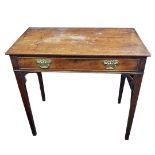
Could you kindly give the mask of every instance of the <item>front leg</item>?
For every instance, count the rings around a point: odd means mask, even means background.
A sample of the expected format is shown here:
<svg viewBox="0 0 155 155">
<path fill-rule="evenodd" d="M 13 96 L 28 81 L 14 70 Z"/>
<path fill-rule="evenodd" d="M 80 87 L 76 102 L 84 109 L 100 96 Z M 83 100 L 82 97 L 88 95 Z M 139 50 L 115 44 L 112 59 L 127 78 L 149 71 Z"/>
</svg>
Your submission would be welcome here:
<svg viewBox="0 0 155 155">
<path fill-rule="evenodd" d="M 129 113 L 127 125 L 125 137 L 125 140 L 128 140 L 129 138 L 130 133 L 131 129 L 134 116 L 136 108 L 138 98 L 140 90 L 142 80 L 143 74 L 136 74 L 134 75 L 133 76 L 133 88 L 131 94 L 130 108 Z"/>
<path fill-rule="evenodd" d="M 18 71 L 14 71 L 16 78 L 17 82 L 20 92 L 23 102 L 23 103 L 27 116 L 31 129 L 33 135 L 35 136 L 37 134 L 34 122 L 32 113 L 30 104 L 28 95 L 26 86 L 25 82 L 26 82 L 25 76 L 25 72 Z"/>
</svg>

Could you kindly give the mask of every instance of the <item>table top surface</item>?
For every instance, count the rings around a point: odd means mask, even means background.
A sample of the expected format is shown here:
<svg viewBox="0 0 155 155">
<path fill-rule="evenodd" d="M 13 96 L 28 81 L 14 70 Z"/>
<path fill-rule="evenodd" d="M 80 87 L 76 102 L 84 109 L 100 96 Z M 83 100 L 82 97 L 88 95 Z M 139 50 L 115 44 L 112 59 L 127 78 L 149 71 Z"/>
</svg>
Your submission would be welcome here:
<svg viewBox="0 0 155 155">
<path fill-rule="evenodd" d="M 146 57 L 151 55 L 146 48 L 136 32 L 134 28 L 59 28 L 29 27 L 9 49 L 5 54 L 12 55 L 45 55 L 62 56 L 66 55 L 73 56 L 142 56 Z"/>
</svg>

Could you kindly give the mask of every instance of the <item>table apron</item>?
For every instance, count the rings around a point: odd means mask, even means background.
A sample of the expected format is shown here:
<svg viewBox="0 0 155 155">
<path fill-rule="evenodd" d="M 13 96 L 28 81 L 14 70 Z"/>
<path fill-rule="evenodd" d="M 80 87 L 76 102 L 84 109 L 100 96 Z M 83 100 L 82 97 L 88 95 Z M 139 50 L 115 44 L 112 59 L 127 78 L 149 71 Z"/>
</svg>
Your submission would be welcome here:
<svg viewBox="0 0 155 155">
<path fill-rule="evenodd" d="M 142 58 L 126 58 L 114 57 L 108 58 L 110 57 L 104 58 L 62 58 L 42 57 L 19 57 L 19 56 L 11 57 L 11 58 L 14 70 L 17 71 L 44 72 L 60 71 L 73 72 L 95 72 L 114 73 L 136 73 L 138 74 L 143 73 L 146 59 Z"/>
</svg>

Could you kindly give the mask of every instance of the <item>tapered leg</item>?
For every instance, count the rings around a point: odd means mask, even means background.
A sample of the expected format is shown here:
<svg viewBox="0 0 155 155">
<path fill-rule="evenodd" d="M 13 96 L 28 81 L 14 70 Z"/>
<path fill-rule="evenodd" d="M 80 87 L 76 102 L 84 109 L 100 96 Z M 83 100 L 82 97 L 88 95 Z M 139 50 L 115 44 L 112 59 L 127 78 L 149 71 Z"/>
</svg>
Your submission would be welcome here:
<svg viewBox="0 0 155 155">
<path fill-rule="evenodd" d="M 121 103 L 122 95 L 124 87 L 126 76 L 122 74 L 121 73 L 121 78 L 119 91 L 118 102 L 119 103 Z"/>
<path fill-rule="evenodd" d="M 133 75 L 133 88 L 131 94 L 130 108 L 129 113 L 127 125 L 125 137 L 125 140 L 128 140 L 129 138 L 130 133 L 131 129 L 134 116 L 136 108 L 138 98 L 141 85 L 143 75 L 141 74 L 136 74 L 138 75 Z"/>
<path fill-rule="evenodd" d="M 39 80 L 40 88 L 42 99 L 44 101 L 45 101 L 45 97 L 44 86 L 43 82 L 42 73 L 41 72 L 37 72 L 38 80 Z"/>
<path fill-rule="evenodd" d="M 25 83 L 26 82 L 25 78 L 25 74 L 21 72 L 15 71 L 14 71 L 16 78 L 18 86 L 20 91 L 24 106 L 27 116 L 31 129 L 33 135 L 35 136 L 37 134 L 34 122 L 32 113 L 30 104 L 28 95 Z"/>
</svg>

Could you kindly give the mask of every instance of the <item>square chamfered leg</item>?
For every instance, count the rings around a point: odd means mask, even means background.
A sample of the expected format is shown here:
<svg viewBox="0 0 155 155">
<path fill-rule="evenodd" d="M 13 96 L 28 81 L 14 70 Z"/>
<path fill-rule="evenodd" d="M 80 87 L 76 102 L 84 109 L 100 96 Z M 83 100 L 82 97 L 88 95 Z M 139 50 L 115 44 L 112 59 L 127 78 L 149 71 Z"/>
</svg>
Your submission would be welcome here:
<svg viewBox="0 0 155 155">
<path fill-rule="evenodd" d="M 125 74 L 121 74 L 120 86 L 119 90 L 118 103 L 121 103 L 122 95 L 124 87 L 126 77 Z"/>
<path fill-rule="evenodd" d="M 45 94 L 43 81 L 42 74 L 41 72 L 37 72 L 37 74 L 39 82 L 40 88 L 42 99 L 44 102 L 45 100 Z"/>
<path fill-rule="evenodd" d="M 14 71 L 17 82 L 20 92 L 23 102 L 23 103 L 27 116 L 31 129 L 33 135 L 35 136 L 37 134 L 34 122 L 32 113 L 30 104 L 28 95 L 26 86 L 25 82 L 26 82 L 25 76 L 25 72 L 19 71 Z"/>
<path fill-rule="evenodd" d="M 133 80 L 133 88 L 131 92 L 130 108 L 129 111 L 128 120 L 126 129 L 125 140 L 128 140 L 129 138 L 130 133 L 132 125 L 135 112 L 138 98 L 140 90 L 142 80 L 143 74 L 136 74 L 132 76 Z"/>
</svg>

